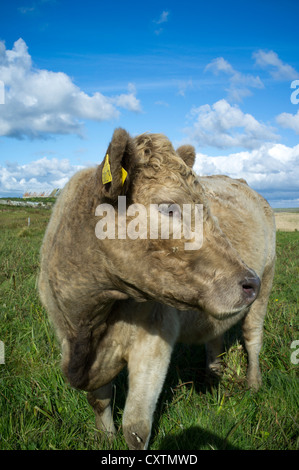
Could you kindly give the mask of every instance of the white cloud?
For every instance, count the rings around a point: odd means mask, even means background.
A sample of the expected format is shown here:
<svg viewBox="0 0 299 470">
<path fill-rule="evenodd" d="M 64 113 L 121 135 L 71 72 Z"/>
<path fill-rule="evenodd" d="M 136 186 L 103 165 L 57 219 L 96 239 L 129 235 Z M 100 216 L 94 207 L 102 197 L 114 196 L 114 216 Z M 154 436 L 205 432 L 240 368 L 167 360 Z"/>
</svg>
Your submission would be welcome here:
<svg viewBox="0 0 299 470">
<path fill-rule="evenodd" d="M 263 88 L 264 86 L 259 76 L 255 76 L 248 74 L 244 74 L 237 71 L 233 68 L 231 64 L 222 57 L 219 57 L 211 61 L 204 69 L 205 72 L 210 71 L 215 75 L 219 75 L 219 73 L 223 73 L 229 76 L 229 86 L 226 90 L 228 93 L 228 99 L 231 101 L 235 101 L 240 102 L 245 97 L 251 94 L 250 88 Z"/>
<path fill-rule="evenodd" d="M 257 65 L 265 69 L 270 69 L 270 73 L 272 77 L 276 80 L 292 80 L 299 77 L 299 73 L 291 66 L 283 62 L 274 51 L 260 50 L 252 54 L 254 58 Z"/>
<path fill-rule="evenodd" d="M 278 124 L 285 128 L 289 128 L 293 130 L 299 135 L 299 109 L 295 115 L 288 113 L 282 113 L 276 117 L 276 120 Z"/>
<path fill-rule="evenodd" d="M 128 85 L 128 94 L 122 94 L 110 99 L 113 104 L 122 108 L 135 112 L 140 112 L 141 110 L 140 103 L 138 99 L 136 97 L 136 87 L 134 84 L 130 83 Z"/>
<path fill-rule="evenodd" d="M 71 176 L 78 170 L 83 168 L 83 166 L 71 164 L 68 159 L 64 159 L 60 160 L 56 158 L 51 159 L 44 157 L 28 164 L 21 165 L 17 163 L 6 163 L 6 166 L 0 166 L 0 191 L 1 195 L 5 195 L 6 192 L 9 195 L 14 193 L 21 195 L 26 191 L 34 191 L 39 192 L 52 190 L 55 188 L 63 188 Z"/>
<path fill-rule="evenodd" d="M 161 24 L 164 23 L 168 21 L 169 12 L 167 11 L 163 11 L 158 19 L 159 20 L 155 20 L 153 21 L 157 24 Z"/>
<path fill-rule="evenodd" d="M 154 103 L 154 104 L 158 106 L 166 107 L 167 108 L 169 107 L 169 103 L 166 103 L 168 102 L 161 100 L 159 100 Z"/>
<path fill-rule="evenodd" d="M 192 89 L 194 85 L 193 86 L 193 82 L 190 78 L 189 80 L 180 80 L 177 82 L 178 88 L 178 95 L 182 96 L 184 97 L 187 90 L 188 89 Z"/>
<path fill-rule="evenodd" d="M 250 186 L 257 190 L 275 206 L 298 206 L 299 182 L 299 146 L 289 147 L 279 144 L 267 143 L 254 150 L 232 153 L 228 155 L 211 156 L 201 153 L 197 153 L 194 169 L 200 175 L 225 174 L 234 178 L 244 178 Z M 39 192 L 50 191 L 56 188 L 62 188 L 76 171 L 80 170 L 84 166 L 71 164 L 68 159 L 62 159 L 43 157 L 27 164 L 9 163 L 0 167 L 0 196 L 23 195 L 25 191 L 34 191 Z"/>
<path fill-rule="evenodd" d="M 153 20 L 153 23 L 157 25 L 160 25 L 164 23 L 168 22 L 169 12 L 170 11 L 163 11 L 157 20 Z M 161 27 L 159 28 L 154 30 L 154 32 L 156 35 L 160 35 L 163 31 L 163 27 Z"/>
<path fill-rule="evenodd" d="M 29 13 L 31 13 L 37 10 L 36 9 L 33 5 L 32 7 L 20 7 L 17 9 L 20 13 L 25 15 Z"/>
<path fill-rule="evenodd" d="M 264 195 L 275 206 L 279 207 L 279 201 L 284 200 L 287 205 L 296 205 L 298 201 L 299 187 L 299 144 L 291 148 L 281 144 L 268 144 L 261 145 L 258 149 L 230 154 L 225 156 L 215 156 L 211 157 L 201 153 L 197 153 L 194 169 L 200 175 L 224 174 L 234 178 L 244 178 L 249 185 Z"/>
<path fill-rule="evenodd" d="M 205 71 L 211 70 L 214 74 L 218 75 L 220 71 L 229 74 L 234 74 L 235 72 L 232 66 L 222 57 L 218 57 L 218 58 L 212 60 L 212 62 L 208 64 L 205 68 Z"/>
<path fill-rule="evenodd" d="M 0 42 L 0 79 L 5 85 L 5 105 L 0 106 L 0 134 L 20 138 L 27 136 L 33 138 L 45 136 L 49 134 L 76 134 L 81 135 L 83 126 L 82 120 L 86 119 L 100 122 L 117 118 L 120 114 L 119 108 L 137 112 L 141 110 L 140 102 L 136 97 L 136 91 L 130 84 L 127 94 L 109 97 L 97 92 L 90 96 L 75 85 L 69 76 L 64 73 L 38 69 L 33 67 L 26 43 L 21 38 L 14 43 L 12 50 L 7 50 L 3 42 Z"/>
<path fill-rule="evenodd" d="M 279 140 L 273 128 L 259 122 L 250 114 L 242 112 L 240 108 L 236 105 L 232 106 L 224 99 L 223 99 L 211 105 L 205 105 L 192 109 L 189 118 L 194 120 L 192 127 L 188 127 L 183 131 L 194 141 L 201 146 L 211 146 L 220 148 L 241 147 L 248 149 L 253 149 L 258 147 L 265 141 L 274 141 Z"/>
</svg>

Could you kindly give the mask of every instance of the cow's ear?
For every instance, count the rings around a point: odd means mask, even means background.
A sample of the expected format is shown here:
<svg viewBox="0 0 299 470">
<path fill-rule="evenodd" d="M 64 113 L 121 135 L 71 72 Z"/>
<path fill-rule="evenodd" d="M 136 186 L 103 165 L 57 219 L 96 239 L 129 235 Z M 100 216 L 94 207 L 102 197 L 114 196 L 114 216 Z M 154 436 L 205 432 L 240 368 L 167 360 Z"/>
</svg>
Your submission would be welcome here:
<svg viewBox="0 0 299 470">
<path fill-rule="evenodd" d="M 195 149 L 193 146 L 189 145 L 182 145 L 176 150 L 177 154 L 181 157 L 190 168 L 192 168 L 195 160 Z"/>
<path fill-rule="evenodd" d="M 133 140 L 127 132 L 123 129 L 120 128 L 115 130 L 103 161 L 99 167 L 98 172 L 98 177 L 100 178 L 102 187 L 102 195 L 112 201 L 110 202 L 116 202 L 119 195 L 125 195 L 129 187 L 136 163 L 136 150 Z"/>
</svg>

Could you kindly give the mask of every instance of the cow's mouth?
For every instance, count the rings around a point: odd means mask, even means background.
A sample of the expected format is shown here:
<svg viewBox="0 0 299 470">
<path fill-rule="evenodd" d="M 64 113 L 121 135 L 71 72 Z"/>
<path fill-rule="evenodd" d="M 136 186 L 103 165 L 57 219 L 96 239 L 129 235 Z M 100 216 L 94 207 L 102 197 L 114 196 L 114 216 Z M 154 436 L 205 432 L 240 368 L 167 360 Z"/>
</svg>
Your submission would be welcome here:
<svg viewBox="0 0 299 470">
<path fill-rule="evenodd" d="M 238 315 L 243 316 L 246 314 L 249 308 L 248 306 L 240 309 L 237 309 L 233 311 L 220 313 L 214 313 L 209 312 L 210 315 L 217 320 L 222 321 L 224 321 L 234 317 L 237 317 Z"/>
</svg>

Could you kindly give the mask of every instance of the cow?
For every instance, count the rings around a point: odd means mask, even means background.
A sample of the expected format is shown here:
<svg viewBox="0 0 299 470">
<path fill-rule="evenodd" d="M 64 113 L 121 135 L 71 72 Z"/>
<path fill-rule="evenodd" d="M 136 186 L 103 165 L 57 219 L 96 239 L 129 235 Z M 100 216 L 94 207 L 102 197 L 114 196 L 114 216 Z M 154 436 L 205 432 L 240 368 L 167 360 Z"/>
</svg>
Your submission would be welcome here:
<svg viewBox="0 0 299 470">
<path fill-rule="evenodd" d="M 170 141 L 162 134 L 143 134 L 133 138 L 123 129 L 116 129 L 101 164 L 78 172 L 70 179 L 55 204 L 42 244 L 39 280 L 40 297 L 54 327 L 62 352 L 61 368 L 71 387 L 86 391 L 88 400 L 94 410 L 97 428 L 110 439 L 116 434 L 110 404 L 113 380 L 126 365 L 128 369 L 128 390 L 122 421 L 123 432 L 129 449 L 147 449 L 150 437 L 154 410 L 164 382 L 175 343 L 205 343 L 208 371 L 220 374 L 223 334 L 241 320 L 248 357 L 247 385 L 257 390 L 261 384 L 259 354 L 262 344 L 263 324 L 274 273 L 275 257 L 275 225 L 273 212 L 267 202 L 243 181 L 220 176 L 198 177 L 192 168 L 195 158 L 195 149 L 189 145 L 183 145 L 175 151 Z M 126 230 L 133 219 L 118 207 L 120 199 L 125 202 L 125 209 L 142 206 L 149 216 L 154 206 L 160 229 L 165 220 L 173 223 L 168 236 L 150 236 L 149 227 L 145 227 L 141 236 L 129 237 Z M 185 231 L 181 237 L 174 236 L 174 226 L 184 223 L 175 208 L 191 207 L 190 220 L 195 228 L 195 208 L 201 208 L 202 224 L 195 229 L 202 232 L 201 243 L 188 250 L 189 234 L 197 231 Z M 106 227 L 120 218 L 123 224 L 99 237 L 98 223 L 105 213 Z"/>
</svg>

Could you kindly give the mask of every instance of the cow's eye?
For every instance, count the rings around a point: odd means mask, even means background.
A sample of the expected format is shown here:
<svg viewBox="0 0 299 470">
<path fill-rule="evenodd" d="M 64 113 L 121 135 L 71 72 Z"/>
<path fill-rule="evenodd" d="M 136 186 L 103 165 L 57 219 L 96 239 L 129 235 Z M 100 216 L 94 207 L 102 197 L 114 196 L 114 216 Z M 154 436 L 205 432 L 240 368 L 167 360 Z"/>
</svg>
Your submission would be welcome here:
<svg viewBox="0 0 299 470">
<path fill-rule="evenodd" d="M 158 209 L 161 214 L 166 215 L 169 217 L 173 217 L 175 216 L 177 217 L 181 215 L 181 213 L 180 206 L 176 204 L 163 203 L 158 206 Z"/>
</svg>

